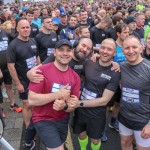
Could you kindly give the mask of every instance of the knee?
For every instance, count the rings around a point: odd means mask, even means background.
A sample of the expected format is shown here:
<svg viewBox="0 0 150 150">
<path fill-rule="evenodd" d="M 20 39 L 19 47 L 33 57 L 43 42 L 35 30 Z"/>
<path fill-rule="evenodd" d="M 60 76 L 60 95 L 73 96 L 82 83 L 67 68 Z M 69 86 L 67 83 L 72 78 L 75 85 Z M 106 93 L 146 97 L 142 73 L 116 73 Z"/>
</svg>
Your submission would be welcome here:
<svg viewBox="0 0 150 150">
<path fill-rule="evenodd" d="M 28 100 L 24 100 L 23 103 L 23 108 L 30 109 L 31 109 L 31 105 L 30 107 Z"/>
<path fill-rule="evenodd" d="M 127 146 L 128 147 L 132 145 L 132 140 L 127 138 L 123 138 L 122 140 L 121 138 L 121 145 L 123 146 Z"/>
<path fill-rule="evenodd" d="M 84 131 L 83 133 L 80 133 L 79 136 L 80 139 L 84 139 L 88 136 L 87 135 Z"/>
<path fill-rule="evenodd" d="M 96 145 L 100 143 L 100 140 L 92 139 L 91 140 L 94 145 Z"/>
</svg>

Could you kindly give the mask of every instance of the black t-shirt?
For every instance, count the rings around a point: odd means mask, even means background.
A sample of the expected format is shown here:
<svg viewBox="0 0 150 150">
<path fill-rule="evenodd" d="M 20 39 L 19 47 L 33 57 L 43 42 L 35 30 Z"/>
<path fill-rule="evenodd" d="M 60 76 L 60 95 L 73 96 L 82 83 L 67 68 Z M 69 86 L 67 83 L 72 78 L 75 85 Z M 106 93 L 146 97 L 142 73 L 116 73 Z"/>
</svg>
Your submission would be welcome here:
<svg viewBox="0 0 150 150">
<path fill-rule="evenodd" d="M 84 65 L 85 61 L 77 61 L 73 59 L 69 62 L 69 66 L 80 76 L 84 74 Z M 55 57 L 53 53 L 41 64 L 45 64 L 55 61 Z"/>
<path fill-rule="evenodd" d="M 144 25 L 150 25 L 150 18 L 146 18 L 148 19 L 145 19 Z"/>
<path fill-rule="evenodd" d="M 37 49 L 35 40 L 30 38 L 29 41 L 23 41 L 18 38 L 16 38 L 9 44 L 7 52 L 7 62 L 10 63 L 14 63 L 17 73 L 19 79 L 22 85 L 26 88 L 28 87 L 29 81 L 26 75 L 27 71 L 29 70 L 37 64 L 36 57 L 37 59 Z"/>
<path fill-rule="evenodd" d="M 115 40 L 116 41 L 117 40 L 117 36 L 114 28 L 110 27 L 111 28 L 106 29 L 106 31 L 108 38 L 111 38 Z"/>
<path fill-rule="evenodd" d="M 107 34 L 105 30 L 100 29 L 95 26 L 91 28 L 90 32 L 90 36 L 94 46 L 96 46 L 96 44 L 101 44 L 102 41 L 107 38 Z"/>
<path fill-rule="evenodd" d="M 31 38 L 35 38 L 35 37 L 39 32 L 38 26 L 33 23 L 29 26 L 31 26 L 31 31 L 30 36 Z"/>
<path fill-rule="evenodd" d="M 37 46 L 39 54 L 41 61 L 42 63 L 49 55 L 50 57 L 50 55 L 53 51 L 55 47 L 55 45 L 58 39 L 57 38 L 57 34 L 54 32 L 49 33 L 51 34 L 46 34 L 42 32 L 40 32 L 40 34 L 39 32 L 35 38 L 36 42 L 37 42 Z"/>
<path fill-rule="evenodd" d="M 0 30 L 0 68 L 4 66 L 6 66 L 7 63 L 6 58 L 6 52 L 9 42 L 9 37 L 7 33 L 3 30 Z"/>
<path fill-rule="evenodd" d="M 138 29 L 137 27 L 134 31 L 138 33 L 140 37 L 140 39 L 144 39 L 144 29 L 142 28 Z"/>
<path fill-rule="evenodd" d="M 81 94 L 80 99 L 84 101 L 84 99 L 87 100 L 87 99 L 92 101 L 92 99 L 98 98 L 102 97 L 102 95 L 105 89 L 115 92 L 118 86 L 120 78 L 120 73 L 118 72 L 111 71 L 111 65 L 106 67 L 100 65 L 98 60 L 96 63 L 95 63 L 90 60 L 87 60 L 85 64 L 85 80 L 84 87 Z M 100 118 L 105 116 L 106 114 L 106 106 L 97 106 L 99 107 L 83 108 L 78 108 L 78 112 L 83 114 L 91 118 Z"/>
<path fill-rule="evenodd" d="M 142 57 L 150 61 L 150 54 L 149 56 L 146 52 L 146 49 L 145 49 L 142 54 Z"/>
</svg>

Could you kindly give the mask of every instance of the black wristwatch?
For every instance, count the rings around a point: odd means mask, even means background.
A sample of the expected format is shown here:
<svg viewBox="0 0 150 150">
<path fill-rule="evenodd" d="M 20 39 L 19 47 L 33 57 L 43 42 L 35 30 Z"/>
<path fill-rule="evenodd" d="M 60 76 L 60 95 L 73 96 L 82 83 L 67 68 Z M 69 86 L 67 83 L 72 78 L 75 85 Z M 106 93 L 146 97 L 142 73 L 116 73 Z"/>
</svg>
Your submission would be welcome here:
<svg viewBox="0 0 150 150">
<path fill-rule="evenodd" d="M 67 110 L 68 109 L 68 105 L 67 104 L 65 105 L 63 110 Z"/>
<path fill-rule="evenodd" d="M 84 105 L 84 103 L 82 102 L 80 102 L 80 106 L 83 107 Z"/>
</svg>

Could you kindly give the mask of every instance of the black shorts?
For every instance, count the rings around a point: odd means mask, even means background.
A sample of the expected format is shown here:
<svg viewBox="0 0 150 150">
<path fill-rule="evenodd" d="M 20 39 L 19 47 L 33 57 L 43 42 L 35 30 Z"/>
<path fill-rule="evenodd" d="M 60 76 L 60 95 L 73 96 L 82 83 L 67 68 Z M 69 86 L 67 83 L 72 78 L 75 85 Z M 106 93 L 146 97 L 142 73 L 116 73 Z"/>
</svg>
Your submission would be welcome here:
<svg viewBox="0 0 150 150">
<path fill-rule="evenodd" d="M 121 97 L 121 91 L 120 87 L 118 87 L 114 95 L 110 101 L 109 101 L 107 105 L 108 107 L 112 107 L 114 104 L 114 102 L 120 103 Z"/>
<path fill-rule="evenodd" d="M 12 80 L 11 76 L 7 67 L 5 66 L 6 67 L 2 67 L 1 70 L 3 74 L 3 80 L 6 85 L 11 85 L 12 84 Z"/>
<path fill-rule="evenodd" d="M 24 88 L 25 91 L 23 93 L 19 93 L 19 98 L 22 100 L 28 100 L 28 89 Z"/>
<path fill-rule="evenodd" d="M 45 146 L 45 147 L 50 148 L 56 148 L 62 145 L 66 140 L 68 132 L 68 126 L 69 118 L 64 118 L 66 119 L 51 121 L 41 121 L 34 124 L 37 132 L 41 140 Z"/>
<path fill-rule="evenodd" d="M 80 113 L 81 114 L 76 113 L 74 117 L 73 124 L 73 130 L 74 134 L 79 134 L 85 131 L 86 131 L 87 134 L 90 138 L 95 139 L 100 139 L 102 136 L 102 132 L 104 131 L 106 120 L 106 114 L 104 114 L 104 116 L 100 118 L 90 118 Z"/>
</svg>

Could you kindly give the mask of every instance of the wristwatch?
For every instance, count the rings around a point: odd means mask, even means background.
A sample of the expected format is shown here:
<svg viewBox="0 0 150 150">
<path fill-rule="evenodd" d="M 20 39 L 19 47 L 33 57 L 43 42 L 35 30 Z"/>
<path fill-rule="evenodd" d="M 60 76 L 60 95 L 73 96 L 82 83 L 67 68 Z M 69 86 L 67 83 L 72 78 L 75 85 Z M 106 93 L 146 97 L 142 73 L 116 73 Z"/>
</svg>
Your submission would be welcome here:
<svg viewBox="0 0 150 150">
<path fill-rule="evenodd" d="M 66 104 L 63 109 L 63 110 L 67 110 L 68 109 L 68 105 Z"/>
<path fill-rule="evenodd" d="M 80 102 L 80 106 L 83 107 L 84 105 L 84 103 L 82 102 Z"/>
</svg>

